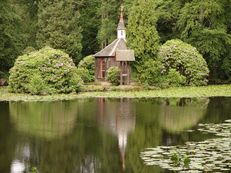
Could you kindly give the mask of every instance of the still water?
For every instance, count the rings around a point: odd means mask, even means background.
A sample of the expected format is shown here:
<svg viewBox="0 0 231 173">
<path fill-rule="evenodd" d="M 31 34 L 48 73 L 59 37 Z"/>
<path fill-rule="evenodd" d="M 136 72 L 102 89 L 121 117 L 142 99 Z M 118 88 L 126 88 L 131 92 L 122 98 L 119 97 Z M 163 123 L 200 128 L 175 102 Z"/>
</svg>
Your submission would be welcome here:
<svg viewBox="0 0 231 173">
<path fill-rule="evenodd" d="M 149 173 L 168 172 L 157 166 L 145 166 L 140 157 L 140 152 L 149 147 L 155 147 L 161 145 L 176 145 L 183 144 L 188 141 L 201 141 L 214 136 L 196 132 L 199 123 L 220 123 L 231 118 L 231 98 L 199 98 L 189 99 L 185 98 L 179 99 L 174 98 L 170 99 L 165 98 L 161 99 L 81 99 L 73 101 L 45 102 L 0 102 L 0 173 L 27 173 L 31 172 L 48 173 L 118 173 L 122 172 L 135 173 Z"/>
</svg>

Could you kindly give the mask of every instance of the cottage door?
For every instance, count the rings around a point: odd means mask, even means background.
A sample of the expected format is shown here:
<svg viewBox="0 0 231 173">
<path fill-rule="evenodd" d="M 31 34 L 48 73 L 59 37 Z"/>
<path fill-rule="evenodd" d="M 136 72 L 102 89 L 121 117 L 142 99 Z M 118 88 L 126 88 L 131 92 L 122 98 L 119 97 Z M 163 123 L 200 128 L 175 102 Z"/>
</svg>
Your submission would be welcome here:
<svg viewBox="0 0 231 173">
<path fill-rule="evenodd" d="M 106 65 L 105 60 L 103 57 L 100 61 L 100 77 L 101 79 L 105 79 L 106 73 Z"/>
</svg>

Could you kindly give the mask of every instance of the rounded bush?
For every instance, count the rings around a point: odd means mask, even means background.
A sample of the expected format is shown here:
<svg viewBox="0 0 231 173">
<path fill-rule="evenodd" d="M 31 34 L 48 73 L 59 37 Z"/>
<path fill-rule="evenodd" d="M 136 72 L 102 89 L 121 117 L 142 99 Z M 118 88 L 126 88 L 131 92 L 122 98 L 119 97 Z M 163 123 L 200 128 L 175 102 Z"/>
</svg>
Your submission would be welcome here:
<svg viewBox="0 0 231 173">
<path fill-rule="evenodd" d="M 119 83 L 120 69 L 118 67 L 114 66 L 115 67 L 111 67 L 108 69 L 107 76 L 107 80 L 113 84 L 111 85 L 119 85 Z"/>
<path fill-rule="evenodd" d="M 138 77 L 140 82 L 145 85 L 150 86 L 154 86 L 163 88 L 168 87 L 176 87 L 183 86 L 185 83 L 185 77 L 179 73 L 179 72 L 174 69 L 170 69 L 169 71 L 165 71 L 163 63 L 157 59 L 157 60 L 150 59 L 148 60 L 142 64 L 140 66 L 138 69 Z"/>
<path fill-rule="evenodd" d="M 80 62 L 79 61 L 78 68 L 80 73 L 79 73 L 81 77 L 84 82 L 93 82 L 95 78 L 95 58 L 91 55 L 84 57 Z"/>
<path fill-rule="evenodd" d="M 88 69 L 80 67 L 80 68 L 77 69 L 77 71 L 79 75 L 83 81 L 84 82 L 93 82 L 94 80 L 94 76 L 91 74 L 90 73 Z"/>
<path fill-rule="evenodd" d="M 174 40 L 170 40 L 160 47 L 158 57 L 160 60 L 164 65 L 165 71 L 169 71 L 170 69 L 174 69 L 186 78 L 185 84 L 188 85 L 193 86 L 206 85 L 208 81 L 207 79 L 209 71 L 208 68 L 206 61 L 205 61 L 200 53 L 192 46 L 180 40 L 176 39 Z"/>
<path fill-rule="evenodd" d="M 164 76 L 164 85 L 167 87 L 171 86 L 172 87 L 177 87 L 184 86 L 186 81 L 186 77 L 182 75 L 177 71 L 175 70 L 177 69 L 170 69 L 167 74 L 168 75 Z"/>
<path fill-rule="evenodd" d="M 77 69 L 74 64 L 71 58 L 65 53 L 63 51 L 54 49 L 49 47 L 46 47 L 36 51 L 18 57 L 13 68 L 10 70 L 9 85 L 11 92 L 20 93 L 43 94 L 68 93 L 74 92 L 78 92 L 82 83 L 81 79 L 77 73 Z"/>
<path fill-rule="evenodd" d="M 140 82 L 141 83 L 145 85 L 158 86 L 160 86 L 162 83 L 163 79 L 162 74 L 163 66 L 161 62 L 160 61 L 156 61 L 152 59 L 150 59 L 139 65 L 137 69 L 138 70 L 138 74 L 137 75 Z"/>
</svg>

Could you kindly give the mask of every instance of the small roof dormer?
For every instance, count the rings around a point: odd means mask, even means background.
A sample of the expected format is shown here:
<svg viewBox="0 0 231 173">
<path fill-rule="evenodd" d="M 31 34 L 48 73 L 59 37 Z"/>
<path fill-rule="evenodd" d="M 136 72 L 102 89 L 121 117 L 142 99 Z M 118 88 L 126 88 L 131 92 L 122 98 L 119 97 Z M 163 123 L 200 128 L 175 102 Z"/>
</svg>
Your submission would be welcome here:
<svg viewBox="0 0 231 173">
<path fill-rule="evenodd" d="M 123 10 L 123 6 L 121 6 L 120 14 L 120 18 L 117 29 L 117 37 L 118 39 L 122 39 L 126 40 L 126 30 L 124 22 Z"/>
</svg>

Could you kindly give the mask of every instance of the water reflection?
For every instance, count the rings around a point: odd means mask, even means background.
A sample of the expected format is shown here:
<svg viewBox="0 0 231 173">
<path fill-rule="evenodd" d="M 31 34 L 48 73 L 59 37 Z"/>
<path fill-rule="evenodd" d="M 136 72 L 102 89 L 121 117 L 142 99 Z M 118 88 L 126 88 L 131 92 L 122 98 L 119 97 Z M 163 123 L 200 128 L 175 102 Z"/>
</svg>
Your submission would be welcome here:
<svg viewBox="0 0 231 173">
<path fill-rule="evenodd" d="M 99 171 L 100 167 L 100 163 L 98 159 L 96 157 L 88 155 L 88 156 L 85 157 L 81 165 L 80 166 L 80 172 L 83 173 L 96 173 L 98 169 Z"/>
<path fill-rule="evenodd" d="M 114 135 L 117 137 L 121 160 L 122 168 L 124 171 L 126 167 L 125 164 L 125 157 L 126 149 L 127 145 L 128 135 L 134 131 L 135 127 L 135 106 L 131 99 L 127 98 L 123 98 L 118 100 L 113 100 L 109 101 L 104 98 L 99 98 L 97 101 L 98 115 L 97 113 L 98 120 L 104 127 Z"/>
<path fill-rule="evenodd" d="M 28 144 L 24 144 L 26 145 L 19 145 L 15 146 L 17 147 L 15 152 L 15 156 L 11 164 L 11 173 L 17 173 L 30 172 L 30 168 L 28 164 L 27 163 L 29 162 L 30 156 L 30 149 Z"/>
<path fill-rule="evenodd" d="M 23 173 L 25 170 L 25 164 L 22 162 L 18 160 L 14 160 L 11 165 L 11 173 Z"/>
<path fill-rule="evenodd" d="M 65 172 L 82 173 L 90 172 L 95 173 L 121 172 L 132 173 L 149 173 L 153 172 L 157 173 L 164 172 L 161 168 L 144 166 L 142 161 L 139 157 L 140 152 L 149 147 L 155 147 L 159 145 L 177 145 L 185 143 L 187 141 L 200 141 L 206 137 L 196 132 L 188 133 L 185 130 L 194 128 L 198 123 L 221 122 L 225 119 L 230 118 L 231 106 L 231 98 L 189 99 L 168 99 L 164 98 L 162 99 L 83 99 L 73 101 L 62 102 L 30 103 L 19 102 L 5 103 L 0 103 L 0 172 L 8 173 L 19 172 L 30 172 L 31 168 L 35 168 L 42 173 L 61 173 Z"/>
<path fill-rule="evenodd" d="M 75 124 L 77 109 L 76 111 L 76 106 L 74 102 L 54 102 L 56 103 L 48 102 L 10 102 L 10 112 L 11 120 L 15 127 L 19 131 L 30 135 L 37 136 L 49 139 L 60 137 L 67 135 L 73 128 Z"/>
<path fill-rule="evenodd" d="M 160 112 L 159 114 L 161 127 L 171 133 L 180 133 L 184 130 L 189 129 L 196 125 L 203 117 L 206 113 L 209 100 L 208 98 L 178 98 L 176 99 L 167 99 L 163 100 L 161 105 L 160 108 Z"/>
</svg>

